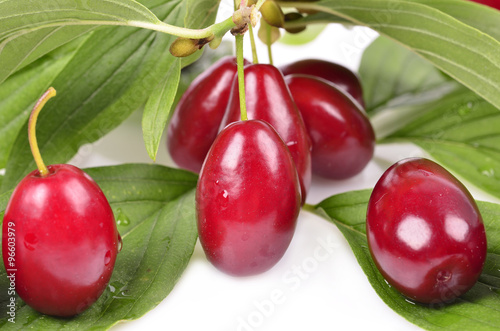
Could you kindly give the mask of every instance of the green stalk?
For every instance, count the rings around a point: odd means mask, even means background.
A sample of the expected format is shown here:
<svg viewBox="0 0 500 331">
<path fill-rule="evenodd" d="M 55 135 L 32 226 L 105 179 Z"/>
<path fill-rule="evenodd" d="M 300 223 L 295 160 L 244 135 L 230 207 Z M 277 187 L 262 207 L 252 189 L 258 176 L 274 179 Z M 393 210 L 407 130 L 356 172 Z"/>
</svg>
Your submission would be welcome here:
<svg viewBox="0 0 500 331">
<path fill-rule="evenodd" d="M 305 203 L 302 207 L 302 209 L 310 212 L 314 214 L 317 214 L 316 207 L 317 206 L 313 205 Z"/>
<path fill-rule="evenodd" d="M 259 62 L 257 53 L 256 48 L 255 40 L 253 30 L 253 28 L 250 24 L 249 27 L 249 32 L 251 44 L 252 54 L 253 63 L 256 64 L 260 63 Z"/>
<path fill-rule="evenodd" d="M 50 99 L 56 95 L 56 91 L 54 88 L 50 87 L 42 96 L 35 105 L 30 115 L 28 123 L 28 138 L 31 150 L 38 169 L 41 177 L 45 177 L 49 174 L 49 170 L 44 163 L 37 143 L 36 134 L 36 125 L 39 113 L 47 102 Z"/>
<path fill-rule="evenodd" d="M 269 25 L 268 24 L 266 28 L 267 38 L 267 45 L 269 61 L 269 62 L 272 66 L 273 64 L 272 48 L 271 45 L 272 45 L 271 40 L 271 26 Z"/>
<path fill-rule="evenodd" d="M 236 45 L 237 65 L 238 75 L 239 95 L 240 103 L 241 121 L 249 120 L 248 119 L 246 108 L 245 91 L 244 70 L 243 47 L 243 35 L 235 35 L 236 41 Z"/>
</svg>

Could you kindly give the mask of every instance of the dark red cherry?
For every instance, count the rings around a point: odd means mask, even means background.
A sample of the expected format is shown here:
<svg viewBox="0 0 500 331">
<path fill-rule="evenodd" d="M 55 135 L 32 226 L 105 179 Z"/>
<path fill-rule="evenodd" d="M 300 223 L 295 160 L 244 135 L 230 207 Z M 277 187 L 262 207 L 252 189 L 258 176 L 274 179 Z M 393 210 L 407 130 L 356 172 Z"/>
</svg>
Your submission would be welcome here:
<svg viewBox="0 0 500 331">
<path fill-rule="evenodd" d="M 478 3 L 483 4 L 499 10 L 500 10 L 500 1 L 496 0 L 470 0 Z"/>
<path fill-rule="evenodd" d="M 288 149 L 274 129 L 267 123 L 257 120 L 248 120 L 230 124 L 218 135 L 209 152 L 201 171 L 196 192 L 196 204 L 199 238 L 208 259 L 215 267 L 228 274 L 239 276 L 253 275 L 266 271 L 276 264 L 284 254 L 293 236 L 300 207 L 300 189 L 296 169 Z"/>
<path fill-rule="evenodd" d="M 335 86 L 321 79 L 306 75 L 290 75 L 285 78 L 296 104 L 300 111 L 312 142 L 312 171 L 321 176 L 332 179 L 343 179 L 351 177 L 362 171 L 373 156 L 375 144 L 375 135 L 369 120 L 355 102 Z"/>
<path fill-rule="evenodd" d="M 280 71 L 272 65 L 256 64 L 245 67 L 245 83 L 247 115 L 249 119 L 259 119 L 268 122 L 279 134 L 289 149 L 296 166 L 301 186 L 302 202 L 304 202 L 311 183 L 311 143 L 301 116 Z M 240 119 L 240 109 L 237 79 L 235 77 L 226 113 L 221 125 L 221 128 Z"/>
<path fill-rule="evenodd" d="M 386 280 L 406 297 L 418 302 L 430 304 L 450 301 L 468 291 L 475 283 L 481 273 L 485 260 L 487 248 L 485 230 L 480 213 L 474 200 L 463 184 L 441 166 L 429 160 L 420 158 L 412 158 L 397 162 L 386 171 L 375 186 L 369 201 L 367 213 L 367 235 L 369 248 L 375 263 Z"/>
<path fill-rule="evenodd" d="M 18 184 L 9 201 L 3 220 L 2 243 L 3 259 L 8 275 L 15 274 L 15 284 L 17 293 L 29 306 L 42 313 L 58 316 L 71 316 L 81 313 L 97 300 L 105 289 L 111 277 L 119 247 L 121 243 L 111 208 L 106 198 L 98 186 L 86 173 L 71 165 L 60 164 L 48 166 L 49 174 L 41 177 L 38 170 L 31 172 Z"/>
<path fill-rule="evenodd" d="M 219 60 L 193 81 L 180 100 L 173 114 L 168 126 L 167 137 L 167 144 L 169 152 L 173 160 L 178 166 L 195 172 L 199 172 L 207 153 L 219 130 L 219 127 L 225 112 L 231 89 L 231 85 L 237 69 L 235 57 L 228 56 Z"/>
<path fill-rule="evenodd" d="M 314 59 L 305 59 L 307 60 L 302 60 L 286 65 L 280 68 L 284 75 L 287 76 L 293 74 L 304 74 L 322 78 L 335 84 L 338 88 L 352 96 L 361 106 L 363 108 L 365 107 L 361 83 L 357 75 L 349 69 L 339 64 L 327 61 Z"/>
</svg>

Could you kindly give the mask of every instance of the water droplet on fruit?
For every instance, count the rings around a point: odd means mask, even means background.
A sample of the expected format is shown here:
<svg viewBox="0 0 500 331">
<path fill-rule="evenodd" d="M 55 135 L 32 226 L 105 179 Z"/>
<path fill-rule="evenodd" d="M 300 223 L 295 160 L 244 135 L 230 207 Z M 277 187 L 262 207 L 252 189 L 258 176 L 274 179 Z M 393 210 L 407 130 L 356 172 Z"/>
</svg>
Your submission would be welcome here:
<svg viewBox="0 0 500 331">
<path fill-rule="evenodd" d="M 123 246 L 123 242 L 121 237 L 118 233 L 118 244 L 117 251 L 119 252 L 121 251 Z"/>
<path fill-rule="evenodd" d="M 105 266 L 109 265 L 109 264 L 111 261 L 111 252 L 112 251 L 108 250 L 105 255 L 104 260 L 104 262 Z"/>
<path fill-rule="evenodd" d="M 419 169 L 420 173 L 421 173 L 425 176 L 428 177 L 433 175 L 434 174 L 430 171 L 428 171 L 424 169 Z"/>
<path fill-rule="evenodd" d="M 228 190 L 222 190 L 218 195 L 217 199 L 217 203 L 218 203 L 220 209 L 223 210 L 227 208 L 228 207 L 229 199 L 229 193 L 226 191 Z"/>
<path fill-rule="evenodd" d="M 447 282 L 451 279 L 452 275 L 450 271 L 446 270 L 442 270 L 438 272 L 436 278 L 437 282 L 438 282 L 442 283 Z"/>
<path fill-rule="evenodd" d="M 117 225 L 121 225 L 126 226 L 130 224 L 130 222 L 129 218 L 125 215 L 121 209 L 122 208 L 118 208 L 116 212 L 117 214 L 116 219 Z"/>
<path fill-rule="evenodd" d="M 248 233 L 244 233 L 241 238 L 243 242 L 244 241 L 247 241 L 250 237 Z"/>
<path fill-rule="evenodd" d="M 35 234 L 31 233 L 30 233 L 26 235 L 24 239 L 24 244 L 27 249 L 32 251 L 34 250 L 37 243 L 38 243 L 38 239 Z"/>
</svg>

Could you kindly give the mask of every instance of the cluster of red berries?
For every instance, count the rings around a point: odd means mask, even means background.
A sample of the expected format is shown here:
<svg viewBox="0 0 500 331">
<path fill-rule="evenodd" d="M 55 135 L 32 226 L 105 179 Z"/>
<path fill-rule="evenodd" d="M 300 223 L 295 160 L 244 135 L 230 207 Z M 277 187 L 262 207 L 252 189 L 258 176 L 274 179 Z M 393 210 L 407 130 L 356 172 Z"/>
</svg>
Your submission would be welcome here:
<svg viewBox="0 0 500 331">
<path fill-rule="evenodd" d="M 293 236 L 300 205 L 304 203 L 311 180 L 311 172 L 332 179 L 348 178 L 362 171 L 374 154 L 374 132 L 364 112 L 361 85 L 356 75 L 340 65 L 320 60 L 303 60 L 278 69 L 272 65 L 247 64 L 245 68 L 245 87 L 249 120 L 241 122 L 235 59 L 228 57 L 219 61 L 194 81 L 181 100 L 170 122 L 168 133 L 168 147 L 173 160 L 180 166 L 200 173 L 196 197 L 199 237 L 207 257 L 218 269 L 233 275 L 252 275 L 268 270 L 283 256 Z M 417 158 L 400 161 L 387 170 L 377 183 L 369 202 L 367 214 L 367 233 L 369 248 L 375 263 L 388 282 L 410 299 L 424 303 L 447 302 L 468 291 L 479 278 L 486 256 L 486 236 L 481 216 L 474 200 L 463 184 L 438 164 L 426 159 Z"/>
<path fill-rule="evenodd" d="M 208 258 L 218 268 L 232 275 L 247 275 L 260 273 L 270 268 L 282 257 L 292 238 L 300 206 L 304 203 L 311 183 L 311 172 L 332 179 L 348 178 L 360 172 L 372 158 L 375 138 L 370 122 L 364 113 L 361 86 L 356 74 L 338 64 L 319 60 L 303 60 L 281 68 L 263 64 L 247 64 L 244 69 L 247 121 L 240 121 L 239 87 L 236 72 L 236 61 L 232 56 L 220 60 L 195 80 L 181 99 L 171 119 L 168 130 L 168 148 L 173 160 L 180 166 L 200 173 L 196 199 L 200 240 Z"/>
<path fill-rule="evenodd" d="M 173 160 L 181 166 L 200 173 L 196 194 L 196 203 L 199 237 L 207 257 L 217 268 L 229 274 L 241 276 L 261 273 L 275 265 L 283 256 L 293 237 L 300 208 L 305 202 L 313 172 L 326 178 L 343 179 L 358 174 L 372 158 L 375 141 L 373 129 L 364 113 L 361 86 L 355 74 L 342 66 L 319 60 L 305 60 L 278 69 L 272 65 L 248 64 L 244 69 L 248 120 L 240 121 L 239 91 L 234 57 L 220 60 L 194 81 L 179 103 L 169 126 L 168 144 Z M 80 169 L 64 164 L 45 167 L 39 155 L 34 129 L 38 112 L 55 91 L 50 89 L 35 107 L 30 120 L 30 142 L 39 169 L 26 176 L 14 190 L 4 215 L 2 237 L 3 261 L 9 275 L 14 275 L 17 294 L 30 306 L 43 313 L 59 316 L 71 316 L 82 312 L 98 299 L 108 284 L 121 243 L 111 208 L 103 193 L 94 181 Z M 387 281 L 408 298 L 423 303 L 448 302 L 468 291 L 480 276 L 486 257 L 486 236 L 483 222 L 476 203 L 464 185 L 438 164 L 424 158 L 402 160 L 388 169 L 376 184 L 368 204 L 366 227 L 369 248 L 376 265 Z"/>
</svg>

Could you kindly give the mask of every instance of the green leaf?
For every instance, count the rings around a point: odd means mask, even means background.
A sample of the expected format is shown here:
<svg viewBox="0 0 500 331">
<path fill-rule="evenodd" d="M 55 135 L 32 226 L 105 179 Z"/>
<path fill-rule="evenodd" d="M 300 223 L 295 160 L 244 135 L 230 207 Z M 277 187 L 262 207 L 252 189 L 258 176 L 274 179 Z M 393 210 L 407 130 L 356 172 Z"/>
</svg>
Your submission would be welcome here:
<svg viewBox="0 0 500 331">
<path fill-rule="evenodd" d="M 153 88 L 169 77 L 169 69 L 176 59 L 168 51 L 170 44 L 174 39 L 171 35 L 140 29 L 118 27 L 103 29 L 94 32 L 52 83 L 58 92 L 58 96 L 49 102 L 39 118 L 37 132 L 38 143 L 45 161 L 49 164 L 66 162 L 78 152 L 79 147 L 96 141 L 116 127 L 132 113 L 144 105 L 151 93 Z M 27 137 L 22 130 L 15 143 L 6 168 L 7 172 L 2 187 L 2 191 L 9 189 L 35 167 L 29 148 Z M 143 3 L 149 7 L 156 15 L 170 24 L 181 26 L 186 16 L 186 2 L 169 0 L 144 0 Z M 218 0 L 204 0 L 209 2 L 218 4 Z"/>
<path fill-rule="evenodd" d="M 219 8 L 220 0 L 186 0 L 186 15 L 184 21 L 184 26 L 192 29 L 204 27 L 211 25 L 214 21 L 217 14 Z M 228 16 L 232 14 L 231 11 Z"/>
<path fill-rule="evenodd" d="M 17 70 L 32 62 L 52 50 L 95 28 L 100 25 L 123 25 L 134 26 L 149 25 L 153 28 L 162 24 L 155 15 L 144 6 L 133 0 L 84 0 L 80 1 L 68 0 L 58 0 L 57 2 L 24 0 L 0 0 L 0 64 L 0 83 Z"/>
<path fill-rule="evenodd" d="M 191 256 L 197 239 L 194 202 L 194 190 L 197 179 L 196 175 L 185 171 L 154 165 L 129 164 L 120 166 L 89 169 L 85 171 L 96 180 L 109 200 L 114 212 L 123 241 L 123 249 L 118 255 L 114 271 L 109 285 L 98 301 L 82 314 L 68 319 L 55 318 L 38 313 L 26 305 L 17 296 L 16 324 L 9 323 L 4 315 L 0 321 L 1 329 L 12 330 L 29 328 L 43 330 L 49 330 L 66 328 L 76 330 L 99 330 L 108 328 L 123 320 L 137 319 L 153 308 L 168 295 L 186 267 Z M 7 293 L 6 274 L 3 268 L 0 272 L 0 294 Z M 5 207 L 4 198 L 10 194 L 0 195 L 0 207 L 2 211 Z M 9 300 L 7 296 L 0 299 Z"/>
<path fill-rule="evenodd" d="M 381 34 L 397 41 L 427 60 L 453 78 L 478 94 L 500 109 L 500 44 L 498 40 L 476 28 L 468 25 L 438 9 L 422 3 L 396 0 L 362 0 L 358 1 L 344 0 L 331 0 L 305 4 L 310 8 L 322 11 L 345 18 L 356 24 L 365 25 L 372 28 Z M 479 16 L 498 22 L 500 19 L 500 11 L 491 10 L 483 6 L 475 6 Z M 461 10 L 465 11 L 470 8 L 466 1 L 452 1 L 457 11 Z"/>
<path fill-rule="evenodd" d="M 497 330 L 500 323 L 500 313 L 498 309 L 500 305 L 500 271 L 498 267 L 500 263 L 500 224 L 498 220 L 500 216 L 500 205 L 483 202 L 477 202 L 486 227 L 488 244 L 488 253 L 483 272 L 475 286 L 453 304 L 436 306 L 417 305 L 406 301 L 403 296 L 387 283 L 374 264 L 369 251 L 366 236 L 366 229 L 365 220 L 368 200 L 371 193 L 370 190 L 345 193 L 331 197 L 319 203 L 315 208 L 315 212 L 335 224 L 344 235 L 373 288 L 384 302 L 393 310 L 411 322 L 425 329 L 432 330 Z"/>
<path fill-rule="evenodd" d="M 80 146 L 96 141 L 116 127 L 132 113 L 143 105 L 151 93 L 151 89 L 163 80 L 171 64 L 175 59 L 168 51 L 173 36 L 142 29 L 124 28 L 118 27 L 95 31 L 85 42 L 71 60 L 52 82 L 52 86 L 57 90 L 58 95 L 46 105 L 39 117 L 37 128 L 37 138 L 41 153 L 47 164 L 64 163 L 76 154 Z M 17 138 L 7 164 L 5 178 L 2 184 L 3 191 L 11 188 L 30 171 L 35 167 L 24 128 Z M 185 7 L 177 2 L 154 0 L 143 1 L 148 4 L 156 14 L 170 23 L 181 24 Z"/>
<path fill-rule="evenodd" d="M 428 5 L 441 11 L 457 19 L 466 24 L 476 28 L 500 41 L 500 26 L 498 23 L 498 10 L 479 4 L 473 1 L 462 1 L 457 7 L 457 2 L 454 0 L 408 0 Z M 489 14 L 484 14 L 489 12 Z"/>
<path fill-rule="evenodd" d="M 412 142 L 425 149 L 434 158 L 479 188 L 500 197 L 500 126 L 498 110 L 473 93 L 457 86 L 449 81 L 427 62 L 403 47 L 385 38 L 379 38 L 365 50 L 360 68 L 360 75 L 372 115 L 372 121 L 380 143 L 401 142 Z"/>
<path fill-rule="evenodd" d="M 169 117 L 169 114 L 175 98 L 180 79 L 181 61 L 180 59 L 175 59 L 169 69 L 163 81 L 155 87 L 144 109 L 142 121 L 143 136 L 148 154 L 152 160 L 156 160 L 156 157 L 162 135 L 165 130 L 165 126 Z"/>
<path fill-rule="evenodd" d="M 403 103 L 414 102 L 415 98 L 421 99 L 423 94 L 432 92 L 444 84 L 449 84 L 449 80 L 437 69 L 430 63 L 419 56 L 400 45 L 384 37 L 379 37 L 370 45 L 364 51 L 359 70 L 360 78 L 362 82 L 364 95 L 363 94 L 367 112 L 372 114 L 377 108 L 384 107 L 393 107 L 398 98 L 404 99 Z"/>
<path fill-rule="evenodd" d="M 384 143 L 406 141 L 414 143 L 423 148 L 435 159 L 479 188 L 495 196 L 500 198 L 500 112 L 490 104 L 470 91 L 462 89 L 441 99 L 425 105 L 426 111 L 421 113 L 417 118 L 399 130 L 379 142 Z"/>
<path fill-rule="evenodd" d="M 4 212 L 6 208 L 10 197 L 12 193 L 12 190 L 11 190 L 0 195 L 0 214 L 2 221 L 3 219 Z"/>
<path fill-rule="evenodd" d="M 311 24 L 326 24 L 334 22 L 337 23 L 341 23 L 347 25 L 352 25 L 350 21 L 338 16 L 323 12 L 318 12 L 316 13 L 312 13 L 295 20 L 291 21 L 285 23 L 285 28 L 296 28 Z"/>
<path fill-rule="evenodd" d="M 202 56 L 203 52 L 196 52 L 189 57 L 175 60 L 170 66 L 163 79 L 154 89 L 145 107 L 142 122 L 143 134 L 144 140 L 148 154 L 152 160 L 156 160 L 156 157 L 162 135 L 169 117 L 170 111 L 176 104 L 178 99 L 181 67 L 189 65 L 196 61 Z M 216 0 L 188 0 L 186 3 L 186 14 L 184 20 L 184 27 L 195 29 L 208 26 L 214 22 L 218 7 L 220 1 Z"/>
<path fill-rule="evenodd" d="M 78 39 L 64 46 L 59 49 L 48 54 L 13 75 L 2 84 L 0 86 L 0 122 L 2 125 L 0 128 L 0 169 L 5 167 L 12 147 L 19 132 L 28 118 L 30 112 L 36 101 L 43 93 L 47 89 L 54 78 L 64 67 L 69 61 L 77 47 L 82 41 Z"/>
</svg>

